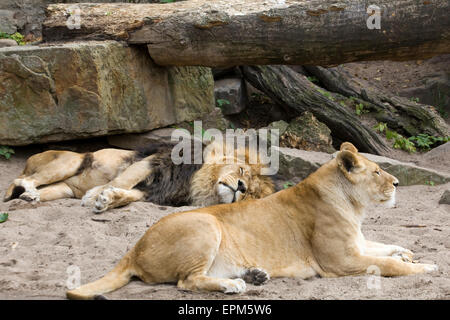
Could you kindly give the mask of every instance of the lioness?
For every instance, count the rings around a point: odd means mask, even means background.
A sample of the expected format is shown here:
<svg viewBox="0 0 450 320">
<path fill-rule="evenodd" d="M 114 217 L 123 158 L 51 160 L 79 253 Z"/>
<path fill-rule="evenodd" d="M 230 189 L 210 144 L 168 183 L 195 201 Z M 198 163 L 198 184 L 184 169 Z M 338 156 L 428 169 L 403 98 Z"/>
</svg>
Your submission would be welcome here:
<svg viewBox="0 0 450 320">
<path fill-rule="evenodd" d="M 222 155 L 216 153 L 215 144 L 210 144 L 205 150 L 203 164 L 174 164 L 171 158 L 172 145 L 164 144 L 155 144 L 142 151 L 132 151 L 116 149 L 104 149 L 91 153 L 81 153 L 51 150 L 34 155 L 28 159 L 22 175 L 13 181 L 6 193 L 4 201 L 18 198 L 28 201 L 46 201 L 64 198 L 82 198 L 82 205 L 93 207 L 94 212 L 99 213 L 111 208 L 122 206 L 134 201 L 144 200 L 163 205 L 179 206 L 184 205 L 204 206 L 222 203 L 230 203 L 246 199 L 261 198 L 274 192 L 274 186 L 270 177 L 261 175 L 260 170 L 265 166 L 259 163 L 251 164 L 249 160 L 250 152 L 247 148 L 235 149 L 236 159 L 227 163 Z M 240 159 L 239 154 L 244 155 Z"/>
<path fill-rule="evenodd" d="M 413 252 L 395 245 L 387 245 L 366 240 L 361 232 L 361 226 L 364 209 L 370 202 L 394 204 L 398 180 L 358 153 L 356 148 L 350 143 L 343 143 L 336 158 L 325 164 L 307 178 L 295 186 L 278 192 L 262 199 L 219 205 L 168 215 L 152 226 L 130 251 L 122 259 L 114 269 L 101 279 L 67 292 L 67 297 L 74 299 L 90 299 L 119 288 L 127 284 L 133 275 L 148 283 L 176 282 L 179 288 L 190 290 L 220 291 L 227 293 L 239 293 L 245 291 L 245 281 L 259 284 L 272 277 L 291 277 L 306 278 L 314 276 L 333 277 L 366 273 L 369 266 L 378 266 L 382 276 L 399 276 L 433 271 L 437 269 L 436 265 L 411 263 Z"/>
</svg>

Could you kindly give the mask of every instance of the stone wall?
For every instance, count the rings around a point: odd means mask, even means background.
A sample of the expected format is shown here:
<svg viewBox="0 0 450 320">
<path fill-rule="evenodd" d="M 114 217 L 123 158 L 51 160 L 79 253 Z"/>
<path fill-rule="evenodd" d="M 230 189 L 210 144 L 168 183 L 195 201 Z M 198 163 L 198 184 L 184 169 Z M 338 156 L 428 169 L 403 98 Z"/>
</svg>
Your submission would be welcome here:
<svg viewBox="0 0 450 320">
<path fill-rule="evenodd" d="M 202 67 L 159 67 L 152 62 L 145 47 L 129 47 L 113 40 L 104 42 L 85 42 L 46 46 L 20 46 L 0 49 L 0 145 L 24 145 L 32 143 L 49 142 L 119 133 L 141 132 L 181 122 L 194 120 L 214 109 L 214 82 L 211 69 Z"/>
</svg>

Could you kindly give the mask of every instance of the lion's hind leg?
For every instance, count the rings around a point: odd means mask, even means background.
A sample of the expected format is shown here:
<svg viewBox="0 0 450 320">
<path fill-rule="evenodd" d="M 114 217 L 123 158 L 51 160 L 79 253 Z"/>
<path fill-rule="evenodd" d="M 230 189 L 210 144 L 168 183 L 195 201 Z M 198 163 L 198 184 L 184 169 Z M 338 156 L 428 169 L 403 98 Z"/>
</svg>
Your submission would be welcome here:
<svg viewBox="0 0 450 320">
<path fill-rule="evenodd" d="M 23 174 L 19 177 L 11 184 L 6 193 L 4 199 L 5 202 L 16 198 L 20 198 L 27 201 L 41 201 L 39 192 L 37 188 L 43 185 L 50 185 L 56 182 L 62 181 L 76 174 L 83 167 L 83 163 L 92 156 L 89 154 L 82 154 L 66 151 L 57 151 L 52 150 L 34 155 L 28 159 Z"/>
<path fill-rule="evenodd" d="M 59 182 L 61 183 L 58 183 L 43 187 L 38 189 L 38 192 L 40 196 L 40 201 L 49 201 L 58 199 L 69 198 L 73 198 L 74 194 L 72 190 L 66 183 L 62 182 Z"/>
</svg>

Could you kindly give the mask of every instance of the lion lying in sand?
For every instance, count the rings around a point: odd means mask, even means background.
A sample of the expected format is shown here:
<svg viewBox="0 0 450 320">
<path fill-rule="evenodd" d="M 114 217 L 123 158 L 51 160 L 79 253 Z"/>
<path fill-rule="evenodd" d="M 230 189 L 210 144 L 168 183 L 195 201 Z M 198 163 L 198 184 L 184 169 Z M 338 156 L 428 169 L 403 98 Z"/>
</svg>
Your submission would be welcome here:
<svg viewBox="0 0 450 320">
<path fill-rule="evenodd" d="M 214 143 L 208 146 L 202 164 L 174 164 L 171 158 L 172 145 L 152 145 L 148 150 L 141 152 L 116 149 L 104 149 L 91 153 L 78 153 L 67 151 L 48 151 L 34 155 L 27 160 L 26 166 L 21 176 L 15 180 L 7 190 L 4 201 L 18 198 L 29 201 L 46 201 L 64 198 L 82 198 L 82 205 L 92 207 L 94 212 L 98 213 L 136 201 L 143 200 L 163 205 L 179 206 L 184 205 L 205 206 L 222 203 L 229 203 L 249 199 L 262 198 L 274 192 L 274 186 L 270 177 L 261 175 L 262 164 L 250 164 L 248 149 L 235 149 L 236 158 L 230 163 L 225 163 L 224 158 L 214 154 Z M 243 155 L 242 159 L 237 157 L 241 152 Z"/>
<path fill-rule="evenodd" d="M 219 205 L 168 215 L 152 226 L 130 251 L 122 259 L 115 268 L 101 279 L 67 292 L 67 297 L 73 299 L 91 299 L 124 286 L 133 275 L 148 283 L 175 282 L 180 289 L 215 291 L 230 293 L 244 292 L 246 288 L 245 281 L 259 285 L 271 277 L 289 277 L 308 278 L 313 276 L 330 277 L 365 274 L 369 267 L 378 266 L 381 276 L 398 276 L 436 271 L 437 265 L 412 263 L 412 252 L 396 245 L 387 245 L 366 240 L 361 232 L 361 225 L 365 207 L 371 203 L 394 204 L 397 178 L 380 169 L 378 165 L 361 156 L 351 143 L 343 143 L 337 157 L 324 165 L 296 186 L 281 191 L 262 199 Z"/>
</svg>

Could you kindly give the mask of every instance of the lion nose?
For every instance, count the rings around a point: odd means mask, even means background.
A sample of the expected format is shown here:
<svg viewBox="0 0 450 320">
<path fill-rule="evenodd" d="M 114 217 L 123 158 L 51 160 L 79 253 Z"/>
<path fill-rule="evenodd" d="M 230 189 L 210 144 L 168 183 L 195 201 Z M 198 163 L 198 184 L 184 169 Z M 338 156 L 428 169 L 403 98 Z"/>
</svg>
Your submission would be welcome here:
<svg viewBox="0 0 450 320">
<path fill-rule="evenodd" d="M 399 183 L 400 182 L 396 181 L 392 183 L 394 184 L 393 185 L 396 187 L 398 187 Z"/>
<path fill-rule="evenodd" d="M 240 180 L 238 180 L 238 186 L 237 190 L 243 193 L 247 192 L 246 191 L 246 189 L 243 182 Z"/>
</svg>

